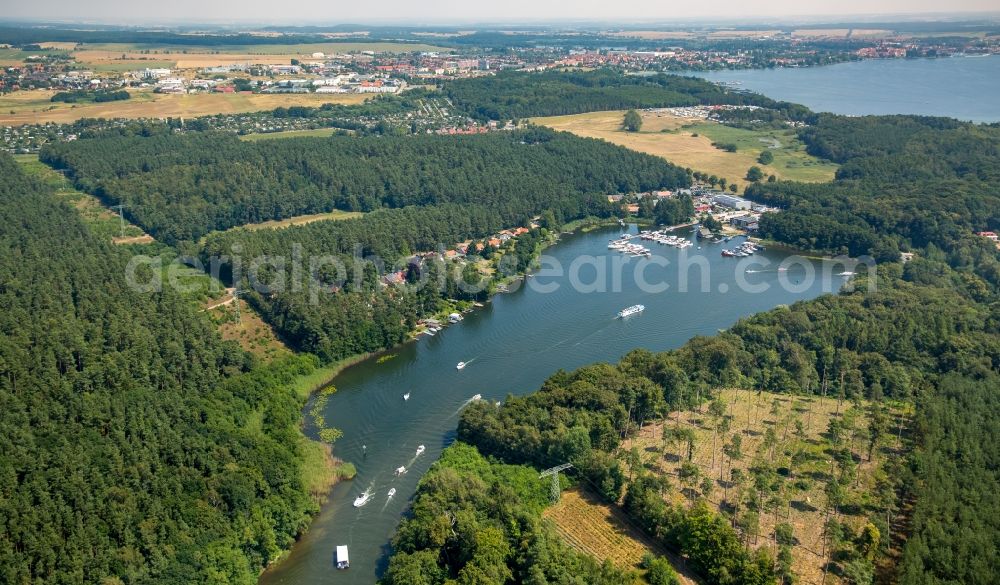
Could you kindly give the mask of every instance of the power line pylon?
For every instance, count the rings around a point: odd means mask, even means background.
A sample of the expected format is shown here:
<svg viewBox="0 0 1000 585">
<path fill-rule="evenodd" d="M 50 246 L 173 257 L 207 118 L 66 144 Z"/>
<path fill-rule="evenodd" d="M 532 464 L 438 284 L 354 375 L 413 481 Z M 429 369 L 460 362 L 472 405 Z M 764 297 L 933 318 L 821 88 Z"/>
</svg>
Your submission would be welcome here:
<svg viewBox="0 0 1000 585">
<path fill-rule="evenodd" d="M 563 471 L 572 467 L 572 463 L 565 463 L 542 471 L 539 478 L 552 477 L 551 492 L 551 498 L 553 502 L 558 502 L 560 498 L 560 491 L 559 472 Z"/>
</svg>

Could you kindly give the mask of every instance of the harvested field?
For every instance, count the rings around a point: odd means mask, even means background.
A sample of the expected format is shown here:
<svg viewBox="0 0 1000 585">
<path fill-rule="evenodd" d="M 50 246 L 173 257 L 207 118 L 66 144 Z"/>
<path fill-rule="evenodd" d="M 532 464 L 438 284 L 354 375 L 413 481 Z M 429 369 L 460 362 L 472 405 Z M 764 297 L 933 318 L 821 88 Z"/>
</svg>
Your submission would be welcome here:
<svg viewBox="0 0 1000 585">
<path fill-rule="evenodd" d="M 774 174 L 777 178 L 810 182 L 824 182 L 833 178 L 837 165 L 809 156 L 793 131 L 767 130 L 756 131 L 733 128 L 712 122 L 680 117 L 662 111 L 642 111 L 643 124 L 641 132 L 625 132 L 621 127 L 624 111 L 609 111 L 532 119 L 535 123 L 582 136 L 602 139 L 638 151 L 660 156 L 680 166 L 725 178 L 729 183 L 746 184 L 745 176 L 750 166 L 758 166 L 767 174 Z M 770 149 L 775 157 L 771 165 L 763 165 L 757 162 L 757 158 L 764 149 Z M 730 142 L 738 145 L 737 152 L 727 152 L 713 146 L 712 142 Z"/>
<path fill-rule="evenodd" d="M 19 125 L 50 122 L 67 123 L 83 118 L 152 118 L 185 117 L 270 110 L 282 106 L 302 105 L 319 106 L 326 103 L 354 104 L 363 102 L 370 97 L 363 94 L 251 94 L 245 93 L 231 94 L 211 93 L 189 94 L 158 94 L 148 90 L 133 90 L 131 99 L 126 101 L 86 104 L 51 103 L 50 99 L 54 92 L 50 90 L 17 91 L 0 97 L 0 125 Z"/>
<path fill-rule="evenodd" d="M 247 224 L 234 229 L 262 230 L 260 229 L 278 229 L 296 225 L 303 225 L 319 221 L 333 221 L 357 218 L 365 215 L 361 212 L 352 212 L 337 210 L 329 212 L 297 216 L 281 220 L 272 220 L 255 224 Z"/>
<path fill-rule="evenodd" d="M 797 29 L 792 32 L 793 37 L 816 38 L 840 38 L 879 37 L 893 36 L 893 32 L 885 29 L 859 29 L 841 28 L 839 29 Z"/>
<path fill-rule="evenodd" d="M 559 502 L 544 511 L 543 517 L 551 522 L 557 533 L 571 546 L 601 561 L 608 560 L 621 569 L 636 569 L 646 553 L 669 557 L 678 571 L 682 583 L 692 585 L 696 582 L 683 565 L 683 561 L 674 557 L 638 529 L 634 528 L 628 519 L 620 509 L 606 504 L 586 489 L 575 488 L 563 492 Z"/>
<path fill-rule="evenodd" d="M 289 64 L 292 58 L 311 59 L 312 53 L 337 54 L 371 51 L 378 53 L 403 53 L 447 50 L 440 47 L 422 43 L 360 42 L 331 42 L 285 45 L 280 44 L 236 45 L 222 47 L 150 45 L 119 43 L 87 44 L 72 53 L 74 58 L 84 65 L 98 69 L 111 65 L 127 65 L 130 70 L 151 67 L 146 61 L 156 61 L 170 63 L 169 67 L 187 69 L 238 64 L 263 64 L 268 65 Z"/>
<path fill-rule="evenodd" d="M 694 33 L 683 31 L 662 31 L 640 30 L 638 31 L 622 31 L 609 33 L 609 36 L 614 36 L 626 38 L 634 38 L 650 40 L 671 39 L 676 39 L 689 38 L 695 36 Z"/>
<path fill-rule="evenodd" d="M 317 128 L 319 129 L 301 130 L 296 130 L 277 132 L 248 134 L 240 137 L 241 140 L 250 141 L 254 141 L 304 137 L 329 137 L 335 132 L 335 128 Z"/>
</svg>

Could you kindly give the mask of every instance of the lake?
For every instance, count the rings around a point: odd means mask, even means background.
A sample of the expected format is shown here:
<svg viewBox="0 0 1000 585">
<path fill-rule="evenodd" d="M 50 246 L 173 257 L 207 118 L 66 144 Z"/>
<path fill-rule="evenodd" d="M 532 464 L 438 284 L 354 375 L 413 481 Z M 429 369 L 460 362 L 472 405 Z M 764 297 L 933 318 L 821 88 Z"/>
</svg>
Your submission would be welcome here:
<svg viewBox="0 0 1000 585">
<path fill-rule="evenodd" d="M 954 57 L 934 59 L 895 59 L 867 60 L 820 67 L 707 72 L 694 74 L 714 82 L 739 82 L 739 88 L 751 90 L 775 99 L 802 104 L 815 111 L 852 115 L 883 114 L 915 114 L 952 117 L 962 120 L 978 122 L 995 122 L 1000 120 L 1000 55 L 978 57 Z"/>
<path fill-rule="evenodd" d="M 676 348 L 695 335 L 711 335 L 733 324 L 742 317 L 837 289 L 846 281 L 841 268 L 825 263 L 833 278 L 809 280 L 809 271 L 821 271 L 822 263 L 810 260 L 783 267 L 778 265 L 790 255 L 771 249 L 743 259 L 722 257 L 720 251 L 740 241 L 692 246 L 684 250 L 644 241 L 666 266 L 647 264 L 639 275 L 634 272 L 639 260 L 608 250 L 608 240 L 618 235 L 619 229 L 602 229 L 563 237 L 563 241 L 546 251 L 546 257 L 563 266 L 563 276 L 536 275 L 515 291 L 498 296 L 458 324 L 389 352 L 394 357 L 380 364 L 374 358 L 345 370 L 333 382 L 338 391 L 330 397 L 324 415 L 327 423 L 345 432 L 333 449 L 336 456 L 355 463 L 359 472 L 355 480 L 338 484 L 312 526 L 285 561 L 263 575 L 261 584 L 372 583 L 385 565 L 389 539 L 406 510 L 420 477 L 453 439 L 460 411 L 476 393 L 491 401 L 534 391 L 558 369 L 572 369 L 598 361 L 615 361 L 630 350 L 641 347 L 656 351 Z M 338 572 L 332 565 L 336 545 L 349 545 L 352 569 Z M 640 302 L 646 310 L 623 320 L 615 317 L 620 309 Z M 375 496 L 362 508 L 353 508 L 354 497 L 370 488 Z M 409 472 L 397 477 L 393 471 L 403 465 Z M 683 274 L 689 275 L 686 293 L 682 291 Z M 690 227 L 676 233 L 692 239 Z M 460 360 L 469 363 L 462 371 L 455 368 Z M 426 451 L 417 458 L 417 446 L 426 445 Z M 389 488 L 396 488 L 395 498 L 386 498 Z M 677 270 L 681 265 L 697 265 L 689 270 Z M 627 261 L 619 272 L 613 264 Z M 749 286 L 767 289 L 751 293 Z M 554 272 L 546 261 L 548 275 Z"/>
</svg>

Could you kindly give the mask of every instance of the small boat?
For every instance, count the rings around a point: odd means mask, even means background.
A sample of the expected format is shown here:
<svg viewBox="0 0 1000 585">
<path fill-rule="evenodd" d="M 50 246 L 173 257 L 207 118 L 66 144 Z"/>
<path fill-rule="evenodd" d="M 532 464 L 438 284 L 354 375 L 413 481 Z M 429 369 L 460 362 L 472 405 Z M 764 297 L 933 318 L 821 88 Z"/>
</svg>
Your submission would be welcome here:
<svg viewBox="0 0 1000 585">
<path fill-rule="evenodd" d="M 456 369 L 461 370 L 465 368 L 467 364 L 463 360 L 456 365 Z"/>
<path fill-rule="evenodd" d="M 406 467 L 405 466 L 401 466 L 395 470 L 395 474 L 396 476 L 400 476 L 406 473 L 407 471 Z"/>
<path fill-rule="evenodd" d="M 430 336 L 434 336 L 435 334 L 435 332 L 429 329 L 425 331 L 426 335 Z"/>
<path fill-rule="evenodd" d="M 409 392 L 408 392 L 403 395 L 403 397 L 404 401 L 408 401 L 411 395 Z"/>
<path fill-rule="evenodd" d="M 388 498 L 392 498 L 395 494 L 396 493 L 396 489 L 395 488 L 391 488 L 388 492 L 387 496 Z"/>
<path fill-rule="evenodd" d="M 482 399 L 482 395 L 480 394 L 475 394 L 472 398 L 471 400 L 474 401 L 478 401 Z"/>
<path fill-rule="evenodd" d="M 358 508 L 363 506 L 368 503 L 372 496 L 372 493 L 370 489 L 368 489 L 360 495 L 354 500 L 353 506 Z"/>
<path fill-rule="evenodd" d="M 350 567 L 349 560 L 348 549 L 347 545 L 338 545 L 336 548 L 336 568 L 339 570 L 345 570 Z"/>
<path fill-rule="evenodd" d="M 626 308 L 619 312 L 617 315 L 618 318 L 624 318 L 634 314 L 642 312 L 645 308 L 644 305 L 638 304 Z"/>
<path fill-rule="evenodd" d="M 423 445 L 419 445 L 416 450 L 416 456 L 418 456 L 425 452 L 425 446 Z"/>
</svg>

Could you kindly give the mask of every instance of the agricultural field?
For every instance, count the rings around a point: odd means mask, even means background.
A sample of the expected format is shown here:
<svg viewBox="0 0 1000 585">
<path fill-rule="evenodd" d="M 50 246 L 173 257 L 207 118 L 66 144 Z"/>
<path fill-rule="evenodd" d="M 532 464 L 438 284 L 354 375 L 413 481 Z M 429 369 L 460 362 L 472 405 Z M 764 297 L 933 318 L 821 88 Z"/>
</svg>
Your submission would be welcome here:
<svg viewBox="0 0 1000 585">
<path fill-rule="evenodd" d="M 628 38 L 635 38 L 647 40 L 680 39 L 694 37 L 695 33 L 684 31 L 666 31 L 644 30 L 630 30 L 628 31 L 621 31 L 608 33 L 609 36 Z"/>
<path fill-rule="evenodd" d="M 644 469 L 669 477 L 674 489 L 666 496 L 679 506 L 703 500 L 730 516 L 750 547 L 766 547 L 776 554 L 781 524 L 791 526 L 793 569 L 803 583 L 820 584 L 823 580 L 823 566 L 831 554 L 830 546 L 824 544 L 824 525 L 831 516 L 848 527 L 850 532 L 857 535 L 870 519 L 870 505 L 884 499 L 892 500 L 896 497 L 888 488 L 883 463 L 899 460 L 903 450 L 895 432 L 908 413 L 896 408 L 889 410 L 888 430 L 869 453 L 870 404 L 845 400 L 724 389 L 720 395 L 720 406 L 713 415 L 709 408 L 672 414 L 667 420 L 647 425 L 623 446 L 626 450 L 636 449 Z M 833 477 L 849 479 L 836 509 L 829 506 L 828 482 Z M 850 451 L 850 461 L 833 458 Z M 838 581 L 833 575 L 826 576 L 827 584 Z"/>
<path fill-rule="evenodd" d="M 380 53 L 396 53 L 446 51 L 445 48 L 423 43 L 357 42 L 330 42 L 286 45 L 278 44 L 215 46 L 151 45 L 113 43 L 78 45 L 72 53 L 73 57 L 84 66 L 99 70 L 115 66 L 131 69 L 156 66 L 147 62 L 156 61 L 166 64 L 160 66 L 184 69 L 239 64 L 289 64 L 292 58 L 311 59 L 312 53 L 339 54 L 369 51 Z"/>
<path fill-rule="evenodd" d="M 51 56 L 66 55 L 66 51 L 56 50 L 30 51 L 25 51 L 15 48 L 0 48 L 0 67 L 19 65 L 24 65 L 26 57 L 34 55 L 39 56 Z"/>
<path fill-rule="evenodd" d="M 814 182 L 825 182 L 833 178 L 837 165 L 809 156 L 793 130 L 747 130 L 729 127 L 713 122 L 680 117 L 661 111 L 642 111 L 643 124 L 640 132 L 626 132 L 621 128 L 624 111 L 606 111 L 555 117 L 535 118 L 534 123 L 586 137 L 599 138 L 635 150 L 663 157 L 673 163 L 725 179 L 730 183 L 745 184 L 746 171 L 752 166 L 758 166 L 768 175 L 773 174 L 780 179 Z M 756 159 L 767 148 L 774 156 L 774 161 L 768 165 L 759 164 Z M 713 142 L 732 143 L 737 145 L 737 152 L 727 152 L 714 146 Z"/>
<path fill-rule="evenodd" d="M 792 36 L 802 38 L 837 38 L 841 39 L 848 38 L 873 37 L 884 37 L 893 36 L 893 31 L 882 29 L 874 29 L 841 28 L 837 29 L 797 29 L 792 32 Z"/>
<path fill-rule="evenodd" d="M 280 132 L 258 133 L 244 135 L 239 138 L 242 140 L 254 142 L 255 141 L 305 137 L 327 137 L 332 136 L 336 129 L 332 128 L 316 128 L 318 129 L 284 131 Z"/>
<path fill-rule="evenodd" d="M 692 585 L 696 582 L 685 568 L 681 559 L 677 559 L 641 531 L 634 527 L 622 511 L 617 507 L 606 504 L 588 490 L 578 487 L 563 492 L 559 502 L 545 509 L 543 516 L 567 544 L 601 561 L 608 560 L 621 569 L 637 569 L 645 553 L 650 553 L 657 556 L 667 556 L 674 565 L 683 584 Z"/>
<path fill-rule="evenodd" d="M 335 210 L 330 212 L 321 213 L 297 216 L 280 220 L 271 220 L 264 222 L 253 224 L 247 224 L 234 229 L 260 230 L 263 229 L 278 229 L 298 225 L 303 225 L 319 221 L 333 221 L 358 218 L 362 216 L 364 212 L 352 212 L 339 210 Z"/>
<path fill-rule="evenodd" d="M 126 220 L 122 230 L 122 221 L 118 214 L 104 206 L 100 200 L 92 195 L 76 190 L 66 177 L 39 161 L 37 155 L 15 155 L 25 173 L 38 179 L 53 189 L 55 194 L 75 208 L 94 233 L 116 243 L 147 243 L 152 241 L 151 237 L 144 233 L 142 229 Z"/>
<path fill-rule="evenodd" d="M 319 106 L 326 103 L 354 104 L 363 102 L 370 97 L 364 94 L 253 94 L 241 93 L 233 94 L 211 93 L 187 94 L 158 94 L 148 90 L 130 90 L 132 97 L 126 101 L 86 104 L 53 103 L 49 100 L 55 92 L 50 90 L 17 91 L 0 97 L 0 125 L 14 126 L 47 122 L 68 123 L 83 118 L 142 118 L 195 117 L 204 115 L 238 113 L 271 110 L 280 106 L 292 106 L 296 105 Z"/>
</svg>

